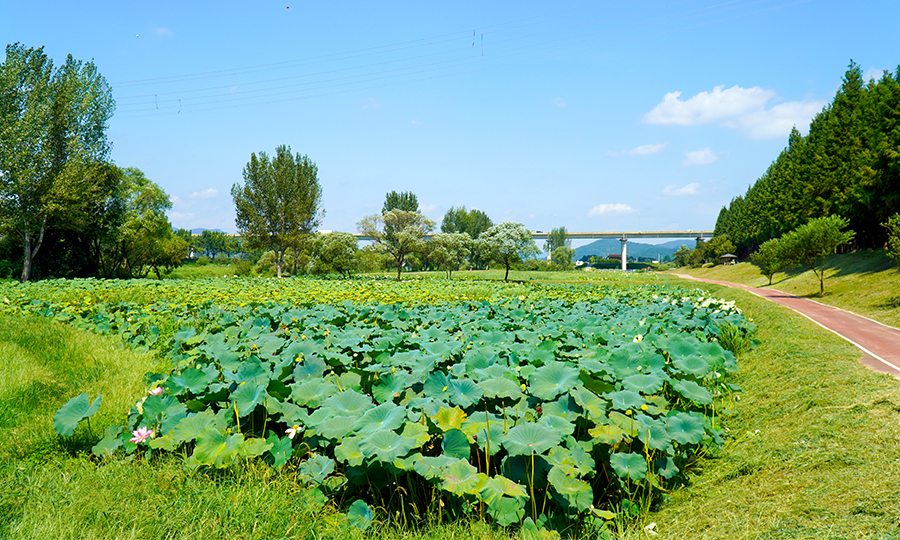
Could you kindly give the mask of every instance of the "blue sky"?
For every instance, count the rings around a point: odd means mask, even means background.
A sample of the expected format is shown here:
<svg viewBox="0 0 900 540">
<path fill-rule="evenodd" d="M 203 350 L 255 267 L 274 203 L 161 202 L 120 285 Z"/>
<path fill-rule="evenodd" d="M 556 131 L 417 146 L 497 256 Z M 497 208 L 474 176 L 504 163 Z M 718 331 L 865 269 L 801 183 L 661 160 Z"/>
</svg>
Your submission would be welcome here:
<svg viewBox="0 0 900 540">
<path fill-rule="evenodd" d="M 141 169 L 170 195 L 174 205 L 168 216 L 175 227 L 235 230 L 231 186 L 240 181 L 251 152 L 272 152 L 282 143 L 317 163 L 325 213 L 321 229 L 355 231 L 358 219 L 380 210 L 386 191 L 414 191 L 424 213 L 438 223 L 452 205 L 485 210 L 495 223 L 512 220 L 538 231 L 563 226 L 572 231 L 711 229 L 721 208 L 758 178 L 785 145 L 792 124 L 805 133 L 810 119 L 832 99 L 852 58 L 870 76 L 900 65 L 900 3 L 894 1 L 752 0 L 442 2 L 71 2 L 30 0 L 0 7 L 0 34 L 4 42 L 40 46 L 59 64 L 67 54 L 94 62 L 112 86 L 117 108 L 108 131 L 117 165 Z"/>
</svg>

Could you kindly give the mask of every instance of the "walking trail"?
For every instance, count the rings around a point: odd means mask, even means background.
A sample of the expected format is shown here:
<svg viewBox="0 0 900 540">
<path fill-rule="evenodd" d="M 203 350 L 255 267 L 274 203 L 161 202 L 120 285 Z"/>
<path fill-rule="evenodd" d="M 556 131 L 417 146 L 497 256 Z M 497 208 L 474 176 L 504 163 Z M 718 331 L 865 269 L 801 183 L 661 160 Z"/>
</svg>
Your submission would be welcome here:
<svg viewBox="0 0 900 540">
<path fill-rule="evenodd" d="M 822 327 L 836 334 L 861 350 L 864 356 L 860 361 L 872 370 L 890 374 L 900 379 L 900 329 L 892 327 L 842 309 L 773 289 L 761 289 L 722 281 L 703 279 L 684 274 L 674 274 L 683 278 L 744 289 L 756 295 L 790 308 Z"/>
</svg>

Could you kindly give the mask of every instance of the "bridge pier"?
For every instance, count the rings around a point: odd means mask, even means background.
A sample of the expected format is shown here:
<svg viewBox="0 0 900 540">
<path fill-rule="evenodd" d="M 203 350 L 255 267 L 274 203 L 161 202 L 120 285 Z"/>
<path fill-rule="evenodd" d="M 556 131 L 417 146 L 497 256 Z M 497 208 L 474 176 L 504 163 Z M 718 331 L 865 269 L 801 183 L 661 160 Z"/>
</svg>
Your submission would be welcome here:
<svg viewBox="0 0 900 540">
<path fill-rule="evenodd" d="M 620 239 L 621 245 L 621 270 L 627 270 L 627 238 L 623 237 Z"/>
</svg>

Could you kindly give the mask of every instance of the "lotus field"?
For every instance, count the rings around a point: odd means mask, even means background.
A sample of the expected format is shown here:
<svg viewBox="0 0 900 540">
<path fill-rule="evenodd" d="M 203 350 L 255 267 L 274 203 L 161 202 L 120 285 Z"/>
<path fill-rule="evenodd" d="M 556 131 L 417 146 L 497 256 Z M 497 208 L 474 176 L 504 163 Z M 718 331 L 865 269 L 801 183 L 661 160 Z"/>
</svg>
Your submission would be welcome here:
<svg viewBox="0 0 900 540">
<path fill-rule="evenodd" d="M 675 287 L 658 285 L 543 285 L 425 279 L 398 283 L 369 279 L 347 281 L 234 279 L 186 281 L 55 281 L 0 286 L 4 311 L 36 313 L 105 334 L 118 335 L 131 346 L 158 351 L 172 368 L 147 377 L 147 393 L 117 425 L 107 427 L 92 451 L 101 460 L 128 454 L 147 460 L 162 452 L 181 453 L 188 468 L 221 468 L 243 459 L 256 459 L 293 472 L 317 497 L 332 499 L 361 528 L 380 516 L 415 523 L 430 515 L 444 520 L 473 515 L 501 525 L 562 530 L 576 526 L 602 526 L 603 520 L 645 512 L 664 490 L 683 482 L 685 469 L 701 452 L 724 443 L 718 417 L 732 409 L 737 390 L 727 379 L 738 367 L 725 334 L 747 336 L 754 328 L 732 304 Z M 101 404 L 101 397 L 83 394 L 70 400 L 54 417 L 60 435 L 70 437 Z"/>
</svg>

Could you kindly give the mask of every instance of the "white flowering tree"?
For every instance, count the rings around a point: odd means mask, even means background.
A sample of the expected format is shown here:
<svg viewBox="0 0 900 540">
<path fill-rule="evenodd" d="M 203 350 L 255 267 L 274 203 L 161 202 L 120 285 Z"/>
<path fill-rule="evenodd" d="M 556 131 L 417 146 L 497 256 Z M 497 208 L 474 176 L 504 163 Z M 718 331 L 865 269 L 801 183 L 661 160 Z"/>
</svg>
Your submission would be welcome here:
<svg viewBox="0 0 900 540">
<path fill-rule="evenodd" d="M 476 248 L 485 259 L 494 261 L 505 266 L 506 270 L 504 280 L 508 282 L 508 276 L 511 265 L 528 258 L 536 256 L 540 251 L 535 244 L 531 234 L 521 223 L 509 222 L 504 222 L 490 228 L 481 234 L 476 242 Z"/>
</svg>

